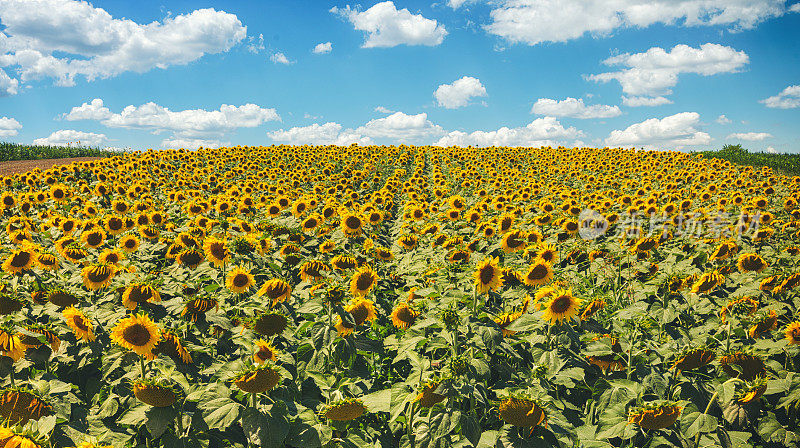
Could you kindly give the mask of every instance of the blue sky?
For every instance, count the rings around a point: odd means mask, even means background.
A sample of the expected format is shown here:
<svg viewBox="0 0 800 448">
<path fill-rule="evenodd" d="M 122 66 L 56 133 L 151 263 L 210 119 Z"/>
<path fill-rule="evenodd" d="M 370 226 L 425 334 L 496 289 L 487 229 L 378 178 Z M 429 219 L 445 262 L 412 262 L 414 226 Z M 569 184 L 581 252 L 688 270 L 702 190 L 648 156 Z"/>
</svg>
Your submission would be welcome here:
<svg viewBox="0 0 800 448">
<path fill-rule="evenodd" d="M 0 4 L 0 140 L 59 144 L 77 141 L 102 146 L 133 149 L 235 145 L 306 144 L 373 144 L 629 146 L 664 149 L 705 149 L 735 142 L 754 150 L 800 153 L 800 4 L 792 0 L 618 0 L 613 6 L 598 0 L 461 0 L 373 2 L 273 1 L 140 1 L 3 0 Z"/>
</svg>

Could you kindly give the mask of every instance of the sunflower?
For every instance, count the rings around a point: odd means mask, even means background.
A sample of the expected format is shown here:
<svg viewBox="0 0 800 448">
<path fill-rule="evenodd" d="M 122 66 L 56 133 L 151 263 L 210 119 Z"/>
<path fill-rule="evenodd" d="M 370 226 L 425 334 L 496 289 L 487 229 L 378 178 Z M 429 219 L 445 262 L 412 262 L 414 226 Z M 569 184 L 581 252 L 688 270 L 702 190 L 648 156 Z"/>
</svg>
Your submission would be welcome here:
<svg viewBox="0 0 800 448">
<path fill-rule="evenodd" d="M 0 426 L 0 446 L 4 448 L 42 448 L 43 445 L 47 443 L 46 441 L 39 443 L 29 434 L 20 430 L 20 428 L 16 426 L 8 427 L 4 426 Z"/>
<path fill-rule="evenodd" d="M 302 221 L 301 225 L 302 231 L 310 233 L 317 229 L 322 223 L 322 217 L 316 214 L 312 214 Z"/>
<path fill-rule="evenodd" d="M 725 322 L 728 315 L 733 315 L 739 317 L 752 315 L 758 310 L 759 302 L 749 297 L 743 297 L 741 298 L 729 301 L 720 311 L 719 315 L 722 321 Z"/>
<path fill-rule="evenodd" d="M 94 325 L 92 325 L 92 321 L 86 318 L 86 317 L 81 311 L 72 306 L 61 312 L 61 314 L 67 322 L 67 326 L 69 326 L 75 334 L 75 336 L 87 342 L 94 341 Z"/>
<path fill-rule="evenodd" d="M 68 245 L 64 250 L 62 255 L 70 261 L 74 263 L 82 263 L 84 259 L 88 256 L 88 252 L 77 242 Z"/>
<path fill-rule="evenodd" d="M 137 380 L 133 385 L 133 391 L 136 398 L 140 401 L 151 406 L 159 408 L 168 407 L 172 405 L 177 400 L 177 394 L 170 386 L 166 385 L 158 384 L 152 381 Z"/>
<path fill-rule="evenodd" d="M 676 404 L 671 402 L 666 402 L 662 403 L 649 403 L 630 411 L 628 421 L 646 430 L 656 430 L 668 428 L 674 424 L 681 415 L 682 408 Z"/>
<path fill-rule="evenodd" d="M 537 258 L 535 262 L 530 267 L 523 277 L 523 282 L 528 286 L 538 286 L 547 284 L 553 279 L 554 273 L 552 266 L 541 258 Z"/>
<path fill-rule="evenodd" d="M 696 369 L 702 367 L 711 363 L 716 358 L 714 351 L 703 348 L 698 348 L 694 349 L 691 349 L 685 352 L 677 359 L 673 365 L 674 368 L 680 371 L 687 371 Z"/>
<path fill-rule="evenodd" d="M 57 257 L 52 253 L 43 251 L 37 254 L 35 262 L 37 267 L 43 270 L 48 271 L 55 271 L 59 269 L 59 261 Z"/>
<path fill-rule="evenodd" d="M 564 320 L 567 320 L 578 314 L 578 310 L 583 299 L 573 297 L 572 291 L 558 288 L 549 295 L 549 301 L 544 306 L 542 318 L 552 324 L 560 323 Z"/>
<path fill-rule="evenodd" d="M 351 327 L 348 321 L 343 320 L 341 316 L 337 316 L 337 322 L 335 326 L 340 336 L 345 336 L 352 333 L 355 327 L 374 320 L 378 317 L 377 316 L 373 301 L 362 298 L 355 298 L 343 309 L 350 314 L 356 326 Z"/>
<path fill-rule="evenodd" d="M 271 306 L 275 306 L 279 302 L 284 302 L 289 298 L 292 292 L 292 288 L 290 284 L 283 280 L 279 279 L 271 279 L 261 286 L 256 294 L 258 297 L 265 296 L 271 299 Z"/>
<path fill-rule="evenodd" d="M 748 335 L 752 338 L 757 338 L 761 335 L 770 331 L 776 328 L 777 324 L 777 316 L 774 310 L 770 310 L 769 312 L 760 316 L 759 317 L 748 330 Z"/>
<path fill-rule="evenodd" d="M 36 253 L 32 248 L 24 247 L 12 252 L 2 264 L 2 270 L 7 273 L 12 274 L 18 274 L 25 270 L 31 269 L 36 259 Z"/>
<path fill-rule="evenodd" d="M 407 302 L 402 302 L 393 309 L 390 317 L 394 326 L 399 329 L 407 329 L 411 327 L 419 315 L 419 312 L 410 307 Z"/>
<path fill-rule="evenodd" d="M 725 277 L 721 275 L 718 271 L 713 271 L 702 274 L 694 283 L 691 290 L 694 293 L 706 293 L 719 286 L 725 283 Z"/>
<path fill-rule="evenodd" d="M 48 416 L 53 414 L 53 407 L 44 400 L 41 396 L 22 389 L 5 389 L 0 392 L 0 418 L 5 424 L 14 425 L 23 425 L 30 420 L 38 420 L 43 417 Z"/>
<path fill-rule="evenodd" d="M 364 219 L 360 216 L 356 214 L 347 214 L 341 217 L 340 227 L 343 232 L 346 236 L 353 237 L 358 236 L 361 232 L 364 223 Z"/>
<path fill-rule="evenodd" d="M 510 336 L 516 334 L 516 331 L 506 328 L 527 312 L 530 304 L 531 297 L 527 296 L 523 299 L 521 308 L 517 311 L 503 314 L 499 316 L 495 319 L 495 323 L 501 328 L 504 337 Z"/>
<path fill-rule="evenodd" d="M 519 251 L 524 249 L 527 243 L 526 234 L 520 230 L 513 230 L 505 233 L 501 241 L 501 247 L 505 253 L 511 253 Z"/>
<path fill-rule="evenodd" d="M 488 257 L 478 264 L 474 273 L 474 283 L 478 293 L 488 293 L 490 290 L 495 291 L 502 287 L 503 283 L 501 271 L 498 267 L 498 263 L 499 261 L 497 257 Z"/>
<path fill-rule="evenodd" d="M 326 406 L 322 412 L 321 412 L 324 417 L 336 421 L 351 421 L 361 416 L 366 412 L 366 408 L 360 399 L 351 399 L 347 399 L 336 401 Z"/>
<path fill-rule="evenodd" d="M 192 322 L 196 322 L 200 316 L 204 316 L 206 312 L 207 312 L 214 308 L 218 307 L 218 301 L 213 298 L 195 298 L 186 302 L 180 316 L 189 316 L 189 320 Z"/>
<path fill-rule="evenodd" d="M 447 397 L 445 395 L 434 392 L 439 388 L 441 381 L 432 381 L 424 384 L 418 394 L 413 401 L 419 403 L 421 407 L 428 408 L 432 407 L 436 404 L 441 402 Z"/>
<path fill-rule="evenodd" d="M 98 260 L 102 263 L 113 264 L 117 264 L 124 259 L 124 255 L 119 250 L 115 249 L 107 249 L 101 253 Z"/>
<path fill-rule="evenodd" d="M 152 350 L 150 355 L 145 355 L 151 359 L 163 353 L 177 363 L 179 361 L 185 364 L 192 364 L 193 360 L 189 352 L 183 345 L 178 336 L 177 336 L 170 331 L 164 331 L 162 334 L 162 338 Z"/>
<path fill-rule="evenodd" d="M 250 271 L 244 269 L 238 266 L 236 266 L 227 274 L 225 283 L 227 288 L 233 292 L 239 294 L 244 293 L 254 285 L 254 278 Z"/>
<path fill-rule="evenodd" d="M 738 269 L 742 272 L 755 272 L 759 273 L 763 271 L 768 265 L 766 261 L 759 255 L 754 253 L 744 253 L 739 256 L 737 263 Z"/>
<path fill-rule="evenodd" d="M 589 303 L 581 314 L 581 320 L 587 320 L 604 308 L 607 304 L 605 300 L 601 299 L 594 299 Z"/>
<path fill-rule="evenodd" d="M 46 295 L 46 299 L 51 303 L 59 307 L 68 307 L 78 303 L 79 299 L 74 295 L 63 289 L 59 288 L 55 288 L 47 291 Z"/>
<path fill-rule="evenodd" d="M 499 413 L 500 417 L 505 423 L 524 428 L 532 428 L 543 423 L 547 417 L 544 410 L 536 401 L 526 397 L 508 397 L 500 402 L 499 407 Z"/>
<path fill-rule="evenodd" d="M 0 328 L 0 356 L 7 356 L 11 358 L 16 362 L 24 356 L 27 346 L 23 344 L 18 334 L 15 333 L 7 329 Z"/>
<path fill-rule="evenodd" d="M 759 376 L 764 375 L 766 371 L 764 362 L 760 356 L 741 352 L 734 352 L 721 356 L 720 363 L 724 372 L 731 377 L 740 377 L 745 380 L 750 381 Z M 738 371 L 729 366 L 731 365 L 738 365 Z"/>
<path fill-rule="evenodd" d="M 328 270 L 328 266 L 324 263 L 320 261 L 315 260 L 311 260 L 304 263 L 300 266 L 300 273 L 301 279 L 305 281 L 312 282 L 323 278 L 323 271 Z"/>
<path fill-rule="evenodd" d="M 412 234 L 406 234 L 399 237 L 397 241 L 400 246 L 407 250 L 413 250 L 417 246 L 418 240 L 417 236 Z"/>
<path fill-rule="evenodd" d="M 255 316 L 251 319 L 249 327 L 255 332 L 263 336 L 270 337 L 280 334 L 287 328 L 289 320 L 286 316 L 277 312 L 269 311 Z"/>
<path fill-rule="evenodd" d="M 800 345 L 800 321 L 795 321 L 788 324 L 785 330 L 785 338 L 788 344 L 793 345 Z"/>
<path fill-rule="evenodd" d="M 203 244 L 203 249 L 205 253 L 205 258 L 210 262 L 216 266 L 220 266 L 230 261 L 231 255 L 226 245 L 226 242 L 213 237 L 208 237 Z"/>
<path fill-rule="evenodd" d="M 355 297 L 365 297 L 375 285 L 379 279 L 378 275 L 375 272 L 370 266 L 365 266 L 355 271 L 351 278 L 350 285 L 350 292 Z"/>
<path fill-rule="evenodd" d="M 554 263 L 558 257 L 558 253 L 556 248 L 549 244 L 545 243 L 541 243 L 538 248 L 536 252 L 536 257 L 541 259 L 548 263 Z"/>
<path fill-rule="evenodd" d="M 373 249 L 377 258 L 383 261 L 390 261 L 394 259 L 394 254 L 388 248 L 378 246 Z"/>
<path fill-rule="evenodd" d="M 157 303 L 161 301 L 161 297 L 159 291 L 150 283 L 133 283 L 124 289 L 122 296 L 123 305 L 129 310 L 133 310 L 139 305 L 147 302 L 152 303 Z"/>
<path fill-rule="evenodd" d="M 253 361 L 257 364 L 262 364 L 268 360 L 275 362 L 277 358 L 278 350 L 274 348 L 271 344 L 269 340 L 264 339 L 256 340 L 256 350 L 253 356 Z"/>
<path fill-rule="evenodd" d="M 328 253 L 332 251 L 335 247 L 335 243 L 330 240 L 326 240 L 319 245 L 319 249 L 320 253 Z"/>
<path fill-rule="evenodd" d="M 96 228 L 89 231 L 84 231 L 81 235 L 81 240 L 87 247 L 95 249 L 103 245 L 106 235 L 104 231 L 98 228 Z"/>
<path fill-rule="evenodd" d="M 270 390 L 277 386 L 281 379 L 280 373 L 277 367 L 268 363 L 265 363 L 257 367 L 253 367 L 240 374 L 233 380 L 235 385 L 242 391 L 250 393 L 262 393 Z"/>
<path fill-rule="evenodd" d="M 99 264 L 90 265 L 83 268 L 82 273 L 84 286 L 88 289 L 94 291 L 104 288 L 111 282 L 116 272 L 116 268 L 112 265 L 104 263 L 97 263 Z"/>
<path fill-rule="evenodd" d="M 129 349 L 142 356 L 149 355 L 161 338 L 161 332 L 152 320 L 145 313 L 124 318 L 117 322 L 111 333 L 111 338 L 114 342 L 123 347 Z"/>
<path fill-rule="evenodd" d="M 183 266 L 193 269 L 197 266 L 204 261 L 204 253 L 199 250 L 195 248 L 186 248 L 177 254 L 176 258 L 176 262 Z"/>
</svg>

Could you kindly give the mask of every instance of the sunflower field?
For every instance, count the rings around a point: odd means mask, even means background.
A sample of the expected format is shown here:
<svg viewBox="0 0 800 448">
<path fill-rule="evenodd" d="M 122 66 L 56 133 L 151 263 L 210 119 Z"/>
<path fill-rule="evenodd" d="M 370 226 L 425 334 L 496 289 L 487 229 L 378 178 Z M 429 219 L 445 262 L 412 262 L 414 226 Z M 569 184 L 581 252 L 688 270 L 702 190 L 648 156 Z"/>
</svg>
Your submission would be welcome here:
<svg viewBox="0 0 800 448">
<path fill-rule="evenodd" d="M 585 148 L 457 148 L 353 145 L 244 147 L 134 153 L 0 177 L 0 376 L 0 447 L 384 447 L 783 447 L 800 443 L 800 178 L 687 153 Z"/>
</svg>

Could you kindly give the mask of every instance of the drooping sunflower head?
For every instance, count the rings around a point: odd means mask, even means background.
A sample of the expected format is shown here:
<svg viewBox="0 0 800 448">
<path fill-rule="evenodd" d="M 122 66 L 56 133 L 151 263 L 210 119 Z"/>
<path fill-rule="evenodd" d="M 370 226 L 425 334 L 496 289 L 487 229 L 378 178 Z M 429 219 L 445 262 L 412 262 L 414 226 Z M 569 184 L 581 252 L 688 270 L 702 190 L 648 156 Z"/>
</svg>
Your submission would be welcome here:
<svg viewBox="0 0 800 448">
<path fill-rule="evenodd" d="M 749 381 L 766 373 L 765 366 L 763 359 L 757 355 L 743 352 L 733 352 L 723 355 L 720 359 L 720 363 L 724 372 L 731 377 L 737 377 Z M 730 367 L 732 365 L 738 365 L 738 370 Z"/>
<path fill-rule="evenodd" d="M 349 319 L 344 319 L 340 316 L 337 317 L 337 322 L 335 326 L 338 332 L 342 337 L 352 333 L 354 329 L 358 326 L 376 319 L 377 315 L 373 301 L 361 298 L 355 298 L 343 309 L 348 313 L 353 322 L 351 324 Z"/>
<path fill-rule="evenodd" d="M 785 338 L 788 344 L 793 345 L 800 345 L 800 321 L 795 321 L 788 324 L 785 330 Z"/>
<path fill-rule="evenodd" d="M 546 419 L 546 415 L 542 406 L 535 400 L 528 397 L 518 396 L 512 396 L 502 400 L 499 405 L 499 414 L 501 418 L 505 423 L 524 428 L 532 428 L 543 423 Z"/>
<path fill-rule="evenodd" d="M 768 265 L 766 261 L 759 255 L 754 253 L 744 253 L 739 256 L 737 263 L 738 269 L 742 272 L 755 272 L 759 273 L 763 271 Z"/>
<path fill-rule="evenodd" d="M 234 383 L 241 391 L 251 393 L 262 393 L 267 392 L 277 386 L 281 379 L 280 372 L 277 367 L 270 363 L 266 362 L 258 366 L 254 366 L 246 370 L 233 379 Z"/>
<path fill-rule="evenodd" d="M 324 276 L 323 272 L 328 270 L 328 266 L 324 263 L 320 261 L 316 260 L 311 260 L 304 263 L 300 266 L 300 275 L 302 280 L 312 282 L 320 279 Z"/>
<path fill-rule="evenodd" d="M 11 425 L 23 425 L 30 420 L 38 420 L 43 417 L 48 416 L 53 414 L 53 407 L 41 396 L 29 390 L 18 388 L 9 388 L 0 391 L 0 419 L 5 423 Z"/>
<path fill-rule="evenodd" d="M 101 289 L 107 286 L 111 281 L 116 273 L 116 268 L 112 265 L 105 263 L 99 263 L 84 267 L 82 271 L 83 282 L 85 287 L 93 291 Z"/>
<path fill-rule="evenodd" d="M 177 363 L 177 362 L 181 362 L 185 364 L 191 364 L 193 361 L 191 355 L 183 345 L 179 337 L 169 330 L 162 332 L 162 338 L 154 348 L 151 353 L 153 358 L 161 354 L 168 356 L 170 358 Z M 148 356 L 149 359 L 152 356 Z"/>
<path fill-rule="evenodd" d="M 676 361 L 674 363 L 672 367 L 680 371 L 688 371 L 700 368 L 711 363 L 716 357 L 715 351 L 705 348 L 692 348 L 682 352 Z"/>
<path fill-rule="evenodd" d="M 358 297 L 365 297 L 376 284 L 379 278 L 376 272 L 369 266 L 364 266 L 355 271 L 351 278 L 350 285 L 350 291 L 353 296 Z"/>
<path fill-rule="evenodd" d="M 122 296 L 123 305 L 129 310 L 134 310 L 139 304 L 148 303 L 157 303 L 161 301 L 161 296 L 156 286 L 149 282 L 145 283 L 135 283 L 128 286 L 124 289 Z"/>
<path fill-rule="evenodd" d="M 692 286 L 692 293 L 707 293 L 719 286 L 725 283 L 725 277 L 721 275 L 718 271 L 713 271 L 709 272 L 706 272 L 697 279 Z"/>
<path fill-rule="evenodd" d="M 272 311 L 256 314 L 249 322 L 249 327 L 256 333 L 263 336 L 270 337 L 281 334 L 288 326 L 289 321 L 287 317 L 281 313 Z"/>
<path fill-rule="evenodd" d="M 651 402 L 630 411 L 628 421 L 646 430 L 657 430 L 667 428 L 674 424 L 681 414 L 682 407 L 673 402 Z"/>
<path fill-rule="evenodd" d="M 527 243 L 527 239 L 525 233 L 520 230 L 513 230 L 505 233 L 501 241 L 501 247 L 505 253 L 511 253 L 519 251 L 524 250 Z"/>
<path fill-rule="evenodd" d="M 262 285 L 258 291 L 256 296 L 265 296 L 271 300 L 271 306 L 275 306 L 277 303 L 286 301 L 291 296 L 292 288 L 290 284 L 281 279 L 271 279 Z"/>
<path fill-rule="evenodd" d="M 498 290 L 503 284 L 501 269 L 498 267 L 499 259 L 490 257 L 485 259 L 477 265 L 474 275 L 474 283 L 478 293 L 485 293 Z"/>
<path fill-rule="evenodd" d="M 325 406 L 321 413 L 326 418 L 336 421 L 351 421 L 363 415 L 367 410 L 363 403 L 360 399 L 355 399 L 351 398 L 349 399 L 337 400 Z"/>
<path fill-rule="evenodd" d="M 17 426 L 0 426 L 0 446 L 8 448 L 41 448 L 46 445 L 48 441 L 40 438 L 26 430 L 25 427 Z"/>
<path fill-rule="evenodd" d="M 188 316 L 189 321 L 195 322 L 206 313 L 212 309 L 218 307 L 218 302 L 216 298 L 200 297 L 196 297 L 185 302 L 184 308 L 181 314 L 183 316 Z"/>
<path fill-rule="evenodd" d="M 573 297 L 572 291 L 560 288 L 553 291 L 549 296 L 549 301 L 544 305 L 542 318 L 552 324 L 559 323 L 565 320 L 568 320 L 577 315 L 582 299 Z"/>
<path fill-rule="evenodd" d="M 537 258 L 529 268 L 523 277 L 524 283 L 529 286 L 537 286 L 544 285 L 552 281 L 554 274 L 552 266 L 541 258 Z"/>
<path fill-rule="evenodd" d="M 777 313 L 773 310 L 769 310 L 768 312 L 760 313 L 752 319 L 752 324 L 748 331 L 748 335 L 752 338 L 756 338 L 776 328 L 777 324 Z"/>
<path fill-rule="evenodd" d="M 393 310 L 391 314 L 391 319 L 394 326 L 400 329 L 407 329 L 411 327 L 420 313 L 414 309 L 405 301 L 398 304 Z"/>
<path fill-rule="evenodd" d="M 162 408 L 171 406 L 177 399 L 179 394 L 176 390 L 177 386 L 165 381 L 149 380 L 140 380 L 133 382 L 133 392 L 135 397 L 140 401 L 153 407 Z"/>
<path fill-rule="evenodd" d="M 149 355 L 161 338 L 161 332 L 152 320 L 145 314 L 132 315 L 117 322 L 112 331 L 111 337 L 114 342 L 123 347 L 129 349 L 142 356 Z"/>
<path fill-rule="evenodd" d="M 765 376 L 760 376 L 751 381 L 747 381 L 743 383 L 737 382 L 734 397 L 737 402 L 741 404 L 745 404 L 757 401 L 763 395 L 767 388 L 767 380 Z"/>
</svg>

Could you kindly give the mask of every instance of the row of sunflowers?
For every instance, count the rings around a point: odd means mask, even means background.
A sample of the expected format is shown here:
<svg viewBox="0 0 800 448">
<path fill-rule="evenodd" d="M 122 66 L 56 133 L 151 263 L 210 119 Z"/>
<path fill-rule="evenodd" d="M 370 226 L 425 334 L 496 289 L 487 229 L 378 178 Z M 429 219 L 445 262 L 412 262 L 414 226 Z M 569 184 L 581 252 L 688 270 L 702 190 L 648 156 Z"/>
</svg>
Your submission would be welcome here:
<svg viewBox="0 0 800 448">
<path fill-rule="evenodd" d="M 685 153 L 586 148 L 457 148 L 353 145 L 244 147 L 134 153 L 0 177 L 0 262 L 0 447 L 441 447 L 776 447 L 797 444 L 800 401 L 800 178 Z"/>
</svg>

